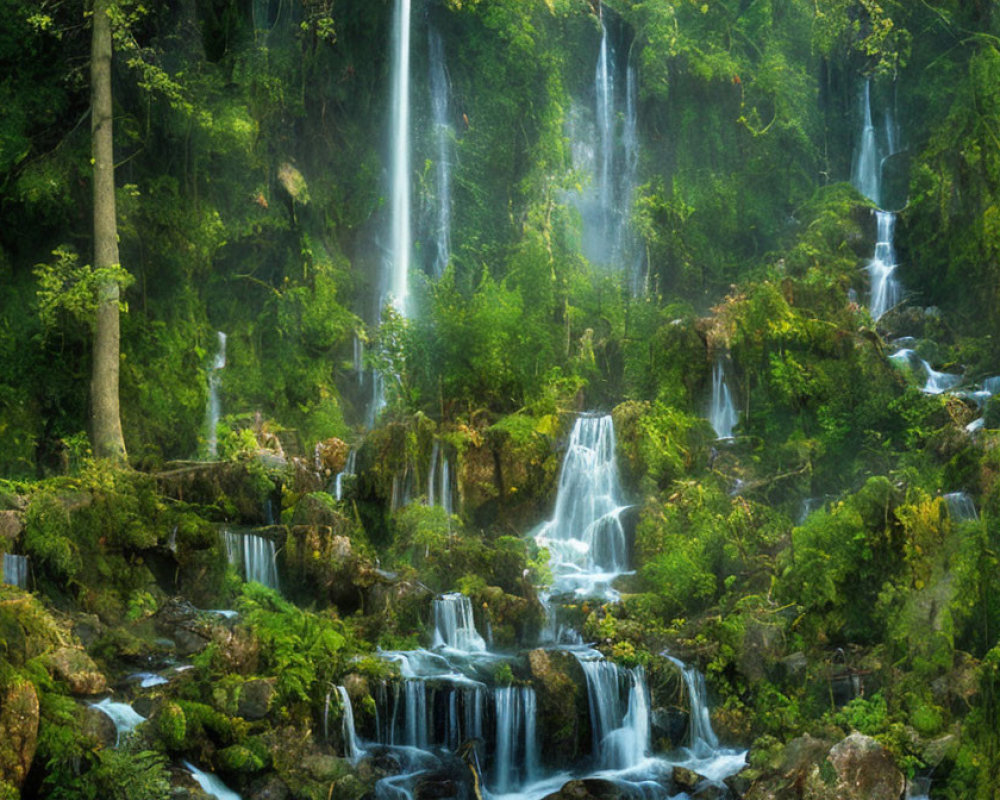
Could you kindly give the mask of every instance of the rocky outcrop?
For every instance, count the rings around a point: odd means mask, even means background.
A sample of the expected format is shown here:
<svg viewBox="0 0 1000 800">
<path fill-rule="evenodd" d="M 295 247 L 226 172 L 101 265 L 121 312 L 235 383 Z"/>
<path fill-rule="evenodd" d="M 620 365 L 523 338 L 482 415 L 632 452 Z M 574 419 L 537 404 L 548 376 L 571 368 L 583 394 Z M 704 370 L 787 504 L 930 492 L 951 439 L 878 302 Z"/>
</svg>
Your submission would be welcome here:
<svg viewBox="0 0 1000 800">
<path fill-rule="evenodd" d="M 72 694 L 86 696 L 98 694 L 107 691 L 107 679 L 100 671 L 92 659 L 82 649 L 66 646 L 56 650 L 48 656 L 47 663 L 50 670 L 57 679 L 65 683 Z"/>
<path fill-rule="evenodd" d="M 543 800 L 620 800 L 630 796 L 628 791 L 623 785 L 604 779 L 591 778 L 587 779 L 570 781 L 563 785 L 558 792 L 547 795 Z"/>
<path fill-rule="evenodd" d="M 275 678 L 249 680 L 242 685 L 239 698 L 237 714 L 247 720 L 257 720 L 264 719 L 267 715 L 275 695 Z"/>
<path fill-rule="evenodd" d="M 538 706 L 538 719 L 543 761 L 554 764 L 569 764 L 580 755 L 582 743 L 587 732 L 582 725 L 589 718 L 586 706 L 586 693 L 583 687 L 584 677 L 576 659 L 567 652 L 537 649 L 530 652 L 528 658 L 532 682 L 535 690 Z"/>
<path fill-rule="evenodd" d="M 785 747 L 778 760 L 751 785 L 745 796 L 746 800 L 779 800 L 786 797 L 795 797 L 804 800 L 899 800 L 904 790 L 905 780 L 890 754 L 873 738 L 854 732 L 830 748 L 829 743 L 806 736 L 793 740 Z"/>
<path fill-rule="evenodd" d="M 377 580 L 372 562 L 357 552 L 350 537 L 356 533 L 355 523 L 327 506 L 317 503 L 301 513 L 311 518 L 325 520 L 324 524 L 308 524 L 294 525 L 290 530 L 285 549 L 284 563 L 290 579 L 288 595 L 312 602 L 324 598 L 339 609 L 342 614 L 350 613 L 362 606 L 364 590 L 373 585 Z M 296 510 L 297 518 L 302 507 L 301 502 Z"/>
</svg>

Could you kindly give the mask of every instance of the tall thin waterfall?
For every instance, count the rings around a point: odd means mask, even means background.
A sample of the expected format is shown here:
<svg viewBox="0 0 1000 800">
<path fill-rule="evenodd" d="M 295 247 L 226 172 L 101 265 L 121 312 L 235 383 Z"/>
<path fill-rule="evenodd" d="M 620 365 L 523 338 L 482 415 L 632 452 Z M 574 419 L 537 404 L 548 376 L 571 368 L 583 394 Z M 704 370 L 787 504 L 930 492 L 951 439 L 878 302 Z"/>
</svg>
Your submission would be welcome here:
<svg viewBox="0 0 1000 800">
<path fill-rule="evenodd" d="M 526 687 L 501 687 L 494 691 L 496 725 L 495 754 L 491 781 L 493 792 L 507 793 L 528 782 L 537 778 L 539 745 L 536 732 L 536 697 L 533 689 Z"/>
<path fill-rule="evenodd" d="M 693 751 L 698 754 L 718 749 L 719 743 L 711 723 L 704 675 L 694 667 L 689 667 L 678 659 L 667 656 L 672 662 L 680 668 L 687 689 L 690 709 L 689 724 L 689 744 Z"/>
<path fill-rule="evenodd" d="M 719 439 L 730 439 L 733 435 L 733 430 L 738 421 L 738 416 L 733 403 L 732 396 L 725 377 L 725 371 L 723 361 L 718 358 L 713 368 L 712 391 L 709 410 L 709 420 Z"/>
<path fill-rule="evenodd" d="M 612 662 L 608 662 L 598 651 L 586 650 L 575 653 L 587 680 L 593 744 L 595 758 L 602 769 L 626 769 L 636 766 L 648 755 L 650 748 L 650 724 L 649 695 L 642 666 L 627 670 Z M 623 690 L 627 686 L 627 694 L 623 699 Z"/>
<path fill-rule="evenodd" d="M 209 458 L 216 458 L 218 454 L 218 445 L 217 428 L 221 413 L 220 391 L 222 378 L 221 373 L 226 365 L 226 353 L 227 335 L 221 331 L 217 331 L 217 350 L 208 374 L 209 394 L 206 412 L 206 451 Z"/>
<path fill-rule="evenodd" d="M 427 506 L 439 505 L 450 515 L 453 511 L 451 475 L 450 464 L 446 450 L 441 445 L 438 439 L 433 441 L 427 479 Z"/>
<path fill-rule="evenodd" d="M 582 216 L 582 252 L 591 262 L 609 266 L 626 274 L 630 288 L 636 295 L 643 290 L 642 250 L 638 247 L 631 223 L 633 201 L 636 188 L 639 154 L 637 84 L 635 69 L 630 63 L 623 69 L 615 44 L 617 26 L 609 12 L 602 7 L 600 11 L 600 38 L 594 72 L 592 107 L 576 103 L 570 113 L 568 134 L 572 143 L 573 167 L 590 178 L 590 184 L 569 197 Z"/>
<path fill-rule="evenodd" d="M 435 629 L 433 647 L 447 647 L 466 652 L 483 652 L 487 649 L 485 642 L 476 629 L 469 597 L 460 593 L 449 593 L 434 599 Z"/>
<path fill-rule="evenodd" d="M 881 208 L 875 211 L 877 227 L 877 239 L 874 253 L 867 267 L 870 284 L 869 312 L 876 322 L 889 310 L 897 305 L 902 300 L 902 287 L 895 275 L 898 266 L 894 246 L 895 214 L 881 209 L 883 198 L 882 170 L 885 159 L 894 154 L 898 147 L 898 135 L 889 110 L 885 112 L 884 148 L 880 142 L 880 138 L 874 124 L 871 103 L 870 81 L 866 81 L 861 97 L 862 113 L 862 129 L 852 171 L 852 182 L 857 190 Z"/>
<path fill-rule="evenodd" d="M 442 38 L 439 32 L 433 28 L 428 29 L 429 59 L 429 78 L 434 142 L 436 147 L 435 178 L 436 186 L 436 212 L 434 237 L 435 247 L 433 266 L 433 274 L 439 278 L 450 260 L 451 244 L 451 167 L 454 133 L 450 122 L 449 103 L 449 91 Z"/>
<path fill-rule="evenodd" d="M 973 500 L 969 494 L 965 492 L 954 492 L 944 495 L 949 511 L 950 518 L 955 522 L 962 522 L 979 520 L 978 514 Z"/>
<path fill-rule="evenodd" d="M 241 569 L 246 582 L 256 582 L 273 589 L 279 589 L 278 577 L 275 560 L 276 556 L 274 542 L 259 535 L 224 530 L 223 536 L 229 563 Z"/>
<path fill-rule="evenodd" d="M 342 704 L 342 733 L 349 760 L 355 763 L 365 752 L 361 747 L 355 727 L 352 704 L 346 688 L 339 684 L 336 688 Z"/>
<path fill-rule="evenodd" d="M 26 589 L 28 585 L 28 559 L 26 556 L 4 553 L 3 562 L 2 582 L 6 584 L 15 586 L 22 589 Z"/>
<path fill-rule="evenodd" d="M 576 591 L 583 594 L 599 591 L 610 592 L 607 586 L 613 578 L 627 569 L 627 545 L 620 514 L 628 507 L 623 503 L 616 462 L 614 427 L 611 416 L 582 415 L 576 419 L 560 474 L 554 517 L 536 530 L 535 538 L 540 545 L 549 548 L 556 591 Z"/>
<path fill-rule="evenodd" d="M 337 473 L 334 482 L 334 493 L 335 499 L 339 501 L 343 499 L 343 481 L 344 477 L 355 475 L 357 454 L 357 450 L 352 447 L 349 451 L 343 470 Z"/>
<path fill-rule="evenodd" d="M 411 225 L 410 114 L 410 84 L 411 0 L 396 0 L 393 67 L 393 94 L 390 207 L 391 219 L 391 240 L 386 284 L 382 301 L 389 300 L 400 314 L 407 315 L 408 277 L 412 242 Z"/>
</svg>

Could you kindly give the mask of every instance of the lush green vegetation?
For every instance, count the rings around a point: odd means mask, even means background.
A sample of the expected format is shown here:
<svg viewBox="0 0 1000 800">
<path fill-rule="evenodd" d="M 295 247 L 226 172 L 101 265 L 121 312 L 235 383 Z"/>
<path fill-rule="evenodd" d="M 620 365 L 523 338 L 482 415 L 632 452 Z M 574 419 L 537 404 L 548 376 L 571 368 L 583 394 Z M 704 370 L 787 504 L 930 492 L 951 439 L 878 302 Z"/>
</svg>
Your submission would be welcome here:
<svg viewBox="0 0 1000 800">
<path fill-rule="evenodd" d="M 921 393 L 918 379 L 888 359 L 894 336 L 915 336 L 920 357 L 974 381 L 1000 372 L 1000 14 L 992 3 L 949 0 L 606 0 L 602 10 L 622 63 L 636 68 L 640 151 L 630 220 L 647 286 L 634 295 L 625 271 L 587 260 L 578 197 L 592 179 L 574 163 L 570 121 L 591 97 L 600 23 L 590 0 L 428 0 L 415 15 L 414 261 L 411 316 L 377 309 L 387 222 L 391 2 L 184 0 L 169 4 L 113 3 L 115 139 L 120 266 L 92 269 L 88 11 L 71 0 L 1 0 L 0 61 L 11 67 L 0 83 L 0 439 L 0 550 L 30 556 L 32 594 L 0 587 L 0 734 L 17 708 L 36 722 L 35 742 L 0 738 L 0 797 L 167 797 L 176 759 L 206 762 L 241 789 L 276 774 L 295 797 L 362 797 L 374 778 L 345 762 L 339 734 L 318 736 L 341 712 L 334 686 L 347 683 L 361 727 L 374 725 L 375 686 L 394 671 L 371 653 L 426 642 L 430 593 L 459 590 L 472 597 L 503 647 L 533 642 L 543 618 L 536 590 L 550 578 L 546 553 L 523 535 L 550 511 L 564 437 L 573 411 L 613 410 L 623 479 L 634 504 L 634 567 L 619 604 L 575 606 L 583 633 L 624 664 L 646 663 L 656 686 L 669 682 L 658 654 L 668 645 L 705 668 L 721 733 L 752 748 L 749 779 L 766 779 L 794 737 L 836 740 L 853 729 L 877 738 L 907 774 L 934 773 L 933 797 L 995 798 L 1000 784 L 1000 557 L 1000 401 L 988 401 L 983 431 L 965 430 L 980 412 L 967 397 Z M 870 203 L 847 183 L 859 131 L 859 89 L 870 78 L 874 109 L 895 111 L 902 147 L 883 164 L 887 206 L 900 210 L 896 241 L 907 302 L 876 325 L 862 303 L 875 233 Z M 88 435 L 88 387 L 98 285 L 111 279 L 122 288 L 121 417 L 132 470 L 93 460 Z M 136 663 L 162 661 L 179 630 L 197 665 L 155 696 L 138 738 L 114 750 L 75 696 L 78 674 L 104 674 L 121 688 Z M 425 42 L 429 25 L 442 34 L 448 66 L 453 157 L 452 252 L 443 276 L 433 280 L 434 173 Z M 279 547 L 290 600 L 238 578 L 218 537 L 218 524 L 260 525 Z M 724 356 L 741 419 L 734 442 L 720 445 L 704 418 L 716 358 Z M 189 463 L 206 452 L 205 412 L 218 329 L 229 334 L 216 465 Z M 455 514 L 420 504 L 433 446 L 449 456 L 456 474 Z M 237 624 L 177 609 L 176 594 L 203 608 L 238 607 Z M 372 368 L 384 375 L 386 408 L 368 430 Z M 340 501 L 325 494 L 348 453 L 358 451 Z M 960 519 L 943 495 L 967 491 L 979 518 Z M 94 661 L 69 673 L 54 666 L 67 648 Z M 503 680 L 530 680 L 520 666 Z"/>
</svg>

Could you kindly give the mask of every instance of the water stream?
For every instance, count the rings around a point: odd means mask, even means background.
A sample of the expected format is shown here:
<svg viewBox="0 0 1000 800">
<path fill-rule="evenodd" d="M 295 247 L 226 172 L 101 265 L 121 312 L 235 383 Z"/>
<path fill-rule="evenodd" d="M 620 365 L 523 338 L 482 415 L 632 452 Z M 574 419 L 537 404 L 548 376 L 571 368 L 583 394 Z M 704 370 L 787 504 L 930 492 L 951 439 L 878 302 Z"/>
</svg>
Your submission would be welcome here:
<svg viewBox="0 0 1000 800">
<path fill-rule="evenodd" d="M 218 800 L 242 800 L 241 796 L 227 787 L 216 775 L 202 771 L 189 762 L 184 760 L 183 765 L 187 769 L 203 791 Z"/>
<path fill-rule="evenodd" d="M 144 722 L 146 718 L 138 714 L 129 704 L 113 702 L 109 697 L 90 706 L 100 711 L 110 718 L 115 725 L 116 733 L 116 747 L 120 745 L 122 736 L 130 733 L 139 723 Z"/>
<path fill-rule="evenodd" d="M 411 223 L 410 117 L 411 0 L 396 0 L 393 46 L 392 131 L 390 193 L 390 218 L 391 240 L 382 302 L 389 301 L 402 316 L 406 316 L 408 296 L 408 276 L 412 244 Z"/>
<path fill-rule="evenodd" d="M 722 358 L 716 360 L 713 368 L 712 389 L 708 415 L 709 421 L 721 441 L 733 438 L 733 431 L 738 421 L 738 416 L 732 399 L 732 395 L 725 376 L 725 370 Z"/>
<path fill-rule="evenodd" d="M 208 374 L 209 394 L 207 403 L 205 424 L 206 432 L 206 451 L 209 458 L 216 458 L 218 454 L 218 438 L 217 429 L 221 413 L 221 405 L 220 392 L 222 380 L 222 371 L 226 365 L 226 357 L 227 335 L 221 331 L 217 331 L 217 350 Z"/>
<path fill-rule="evenodd" d="M 5 553 L 3 557 L 3 568 L 2 577 L 3 583 L 15 586 L 22 589 L 28 589 L 28 557 L 26 556 Z"/>
<path fill-rule="evenodd" d="M 451 242 L 451 175 L 454 132 L 450 123 L 449 88 L 445 63 L 443 39 L 436 29 L 428 28 L 429 78 L 432 118 L 436 160 L 434 165 L 436 197 L 435 229 L 433 234 L 434 248 L 432 270 L 435 277 L 440 277 L 450 260 Z"/>
<path fill-rule="evenodd" d="M 256 582 L 278 591 L 279 585 L 276 564 L 276 553 L 274 541 L 255 534 L 235 532 L 230 530 L 223 530 L 223 538 L 229 563 L 241 570 L 244 578 L 247 582 Z"/>
</svg>

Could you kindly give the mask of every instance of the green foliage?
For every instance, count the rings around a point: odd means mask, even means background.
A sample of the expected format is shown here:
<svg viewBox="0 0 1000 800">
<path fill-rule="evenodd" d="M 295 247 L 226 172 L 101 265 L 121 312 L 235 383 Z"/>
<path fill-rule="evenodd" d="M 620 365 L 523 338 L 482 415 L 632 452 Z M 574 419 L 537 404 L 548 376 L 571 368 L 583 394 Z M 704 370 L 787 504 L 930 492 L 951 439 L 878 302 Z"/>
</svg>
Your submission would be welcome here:
<svg viewBox="0 0 1000 800">
<path fill-rule="evenodd" d="M 34 560 L 41 574 L 60 584 L 70 580 L 80 571 L 82 565 L 78 547 L 69 536 L 70 531 L 69 514 L 64 504 L 53 490 L 42 490 L 34 496 L 25 514 L 24 548 L 27 554 Z"/>
<path fill-rule="evenodd" d="M 53 251 L 54 261 L 49 264 L 38 264 L 35 268 L 35 275 L 38 281 L 38 313 L 45 328 L 50 329 L 56 327 L 58 314 L 64 312 L 74 319 L 90 327 L 94 326 L 101 288 L 110 282 L 117 284 L 119 291 L 124 291 L 133 281 L 132 276 L 119 265 L 95 269 L 88 265 L 79 266 L 77 253 L 66 246 L 62 246 Z M 127 312 L 127 304 L 120 302 L 120 311 Z"/>
</svg>

